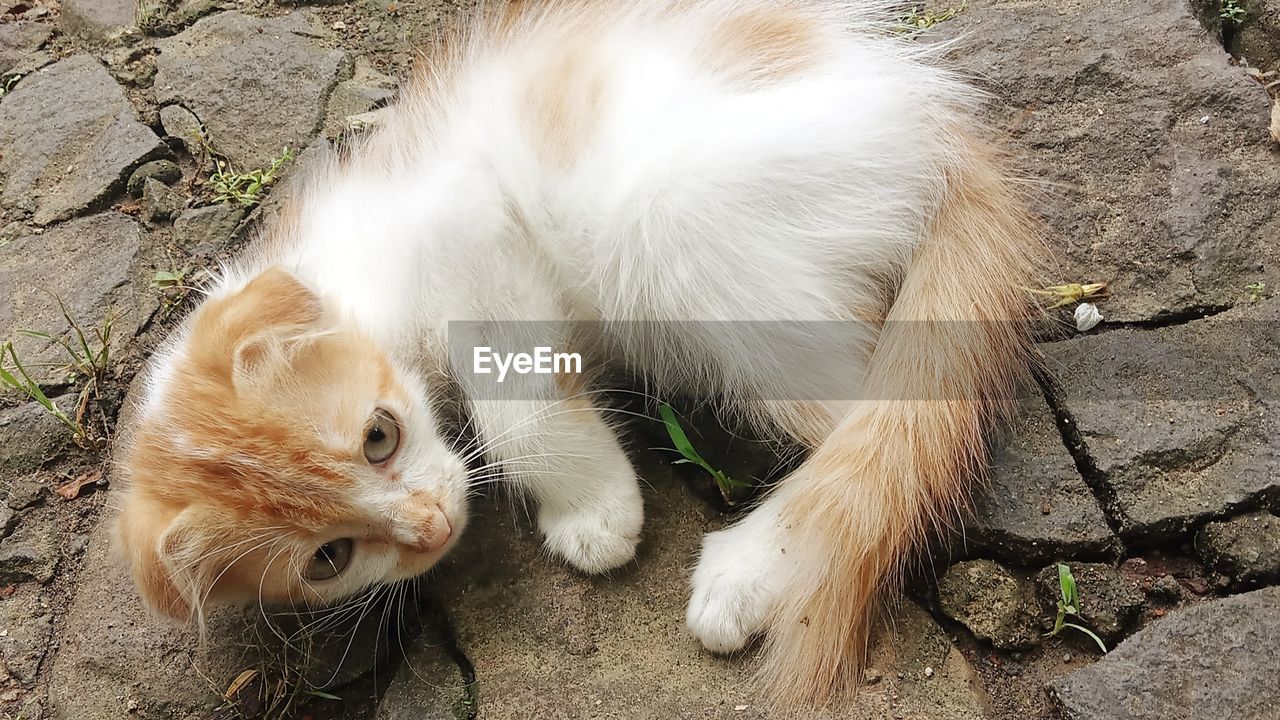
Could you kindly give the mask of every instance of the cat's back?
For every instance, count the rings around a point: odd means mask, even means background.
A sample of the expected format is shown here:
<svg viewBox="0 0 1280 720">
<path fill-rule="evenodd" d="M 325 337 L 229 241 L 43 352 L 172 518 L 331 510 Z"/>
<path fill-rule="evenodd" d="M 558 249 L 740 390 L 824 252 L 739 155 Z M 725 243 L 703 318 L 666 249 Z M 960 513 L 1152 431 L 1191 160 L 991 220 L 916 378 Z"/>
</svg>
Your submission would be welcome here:
<svg viewBox="0 0 1280 720">
<path fill-rule="evenodd" d="M 699 315 L 719 319 L 776 317 L 784 306 L 794 317 L 823 318 L 845 316 L 865 277 L 893 272 L 908 254 L 941 197 L 949 126 L 963 116 L 970 92 L 928 61 L 927 51 L 889 32 L 882 3 L 803 0 L 556 0 L 519 4 L 486 15 L 423 62 L 380 146 L 421 159 L 425 174 L 451 172 L 447 185 L 458 187 L 451 217 L 508 217 L 514 233 L 532 241 L 568 286 L 587 290 L 606 316 L 652 319 L 689 316 L 679 299 L 692 293 L 706 299 Z"/>
<path fill-rule="evenodd" d="M 635 1 L 530 3 L 486 23 L 423 86 L 424 100 L 456 81 L 454 109 L 473 118 L 457 127 L 479 127 L 510 205 L 573 286 L 593 289 L 593 301 L 612 317 L 674 318 L 690 316 L 681 298 L 697 295 L 703 318 L 776 318 L 784 307 L 796 318 L 844 317 L 864 275 L 891 271 L 906 257 L 941 195 L 947 124 L 962 114 L 969 92 L 926 59 L 927 50 L 895 36 L 885 22 L 884 4 L 777 0 Z"/>
</svg>

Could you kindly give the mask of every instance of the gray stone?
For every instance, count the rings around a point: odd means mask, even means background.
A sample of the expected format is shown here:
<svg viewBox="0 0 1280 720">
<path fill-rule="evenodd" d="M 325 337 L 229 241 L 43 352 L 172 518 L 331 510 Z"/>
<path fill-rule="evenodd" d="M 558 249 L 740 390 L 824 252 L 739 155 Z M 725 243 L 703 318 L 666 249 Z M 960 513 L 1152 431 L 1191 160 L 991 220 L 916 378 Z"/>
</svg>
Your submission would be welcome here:
<svg viewBox="0 0 1280 720">
<path fill-rule="evenodd" d="M 1248 301 L 1247 284 L 1259 280 L 1280 288 L 1280 265 L 1267 261 L 1280 255 L 1280 218 L 1271 199 L 1280 194 L 1280 170 L 1267 135 L 1269 97 L 1201 27 L 1186 0 L 1122 0 L 1104 3 L 971 1 L 954 19 L 938 25 L 928 36 L 960 40 L 952 58 L 999 97 L 994 124 L 1013 133 L 1025 171 L 1046 189 L 1036 203 L 1067 258 L 1062 281 L 1109 280 L 1115 295 L 1102 308 L 1109 321 L 1146 319 L 1206 306 L 1232 305 Z"/>
<path fill-rule="evenodd" d="M 186 206 L 186 198 L 176 191 L 153 178 L 149 177 L 144 179 L 142 200 L 144 217 L 148 222 L 153 223 L 169 220 L 179 215 Z"/>
<path fill-rule="evenodd" d="M 136 197 L 140 197 L 143 192 L 143 184 L 148 178 L 152 178 L 166 185 L 171 185 L 179 181 L 182 176 L 181 170 L 172 160 L 162 159 L 143 164 L 133 172 L 128 181 L 127 188 L 130 193 Z"/>
<path fill-rule="evenodd" d="M 1174 576 L 1165 574 L 1158 577 L 1153 581 L 1149 590 L 1149 595 L 1155 600 L 1167 603 L 1175 603 L 1180 601 L 1184 595 L 1181 585 Z"/>
<path fill-rule="evenodd" d="M 374 110 L 388 103 L 394 96 L 398 84 L 395 79 L 378 72 L 364 58 L 356 59 L 352 78 L 337 85 L 330 96 L 324 133 L 328 137 L 333 138 L 350 129 L 364 129 L 352 125 Z"/>
<path fill-rule="evenodd" d="M 136 29 L 136 20 L 137 0 L 61 0 L 63 26 L 68 31 L 96 42 L 108 42 L 120 39 L 124 35 Z"/>
<path fill-rule="evenodd" d="M 29 478 L 14 481 L 10 486 L 6 500 L 6 506 L 13 510 L 19 511 L 40 503 L 49 495 L 49 488 L 45 483 Z"/>
<path fill-rule="evenodd" d="M 0 160 L 0 171 L 6 178 L 0 201 L 5 207 L 34 213 L 34 222 L 41 224 L 57 221 L 99 204 L 123 188 L 129 172 L 145 161 L 165 153 L 165 147 L 150 129 L 137 120 L 134 110 L 115 81 L 97 60 L 85 55 L 77 55 L 58 62 L 24 78 L 0 105 L 0 147 L 7 148 Z"/>
<path fill-rule="evenodd" d="M 1125 539 L 1155 539 L 1173 536 L 1207 519 L 1224 516 L 1280 492 L 1280 346 L 1280 334 L 1275 331 L 1280 315 L 1280 298 L 1273 298 L 1194 322 L 1155 330 L 1121 329 L 1045 346 L 1044 352 L 1061 371 L 1058 404 L 1079 434 L 1080 449 L 1094 468 L 1110 512 Z"/>
<path fill-rule="evenodd" d="M 225 706 L 220 694 L 244 669 L 256 668 L 272 679 L 280 677 L 281 667 L 304 668 L 309 682 L 317 688 L 346 683 L 369 672 L 379 650 L 387 651 L 386 638 L 380 635 L 390 615 L 374 604 L 355 629 L 351 623 L 332 623 L 329 631 L 314 635 L 312 643 L 296 633 L 300 622 L 319 620 L 319 615 L 293 616 L 270 613 L 272 627 L 266 626 L 259 608 L 216 608 L 207 613 L 207 632 L 202 640 L 195 628 L 152 616 L 143 606 L 129 573 L 112 551 L 110 521 L 96 526 L 87 540 L 79 586 L 62 622 L 61 646 L 47 675 L 51 717 L 56 720 L 113 720 L 124 717 L 146 720 L 210 720 L 217 708 Z M 286 650 L 281 635 L 292 639 L 306 659 Z"/>
<path fill-rule="evenodd" d="M 215 149 L 227 156 L 239 171 L 265 166 L 286 147 L 301 149 L 319 130 L 324 118 L 325 100 L 337 81 L 346 57 L 343 52 L 321 48 L 314 39 L 318 33 L 300 12 L 277 18 L 256 19 L 237 12 L 223 12 L 201 20 L 179 35 L 159 41 L 158 73 L 155 82 L 156 99 L 163 104 L 179 102 L 200 118 Z"/>
<path fill-rule="evenodd" d="M 53 577 L 60 557 L 60 544 L 57 518 L 48 508 L 21 513 L 16 527 L 9 536 L 0 541 L 0 583 L 47 582 Z"/>
<path fill-rule="evenodd" d="M 1255 585 L 1280 581 L 1280 518 L 1264 511 L 1238 517 L 1227 521 L 1207 523 L 1196 536 L 1195 543 L 1196 550 L 1207 565 L 1215 571 L 1224 575 L 1237 585 Z"/>
<path fill-rule="evenodd" d="M 1121 638 L 1139 616 L 1144 606 L 1145 598 L 1137 583 L 1107 564 L 1068 562 L 1081 599 L 1078 616 L 1082 623 L 1109 643 Z M 1053 618 L 1061 594 L 1058 568 L 1055 564 L 1044 569 L 1038 574 L 1036 580 L 1044 614 Z"/>
<path fill-rule="evenodd" d="M 1097 555 L 1113 550 L 1117 543 L 1097 502 L 1065 446 L 1049 409 L 1039 391 L 1021 400 L 1018 413 L 992 449 L 989 485 L 975 494 L 973 518 L 966 528 L 965 541 L 993 550 L 1002 558 L 1016 562 L 1038 562 L 1064 556 Z"/>
<path fill-rule="evenodd" d="M 52 631 L 52 614 L 47 601 L 37 589 L 23 588 L 8 597 L 0 600 L 0 655 L 10 675 L 26 686 L 35 684 L 39 667 L 45 655 Z"/>
<path fill-rule="evenodd" d="M 140 227 L 126 215 L 110 212 L 63 223 L 42 233 L 17 238 L 0 249 L 0 287 L 6 288 L 6 302 L 0 304 L 0 337 L 12 337 L 15 348 L 33 376 L 42 382 L 63 382 L 68 378 L 56 367 L 69 361 L 62 349 L 49 342 L 16 334 L 22 328 L 64 335 L 71 332 L 54 297 L 64 302 L 68 312 L 91 338 L 94 329 L 102 327 L 109 312 L 113 320 L 113 335 L 116 343 L 132 337 L 141 320 L 157 303 L 154 297 L 139 298 L 133 291 L 134 262 L 140 246 Z M 41 283 L 31 283 L 31 278 L 41 278 Z M 63 403 L 63 411 L 71 409 L 69 403 Z"/>
<path fill-rule="evenodd" d="M 1249 0 L 1242 4 L 1246 10 L 1245 20 L 1238 28 L 1229 49 L 1247 59 L 1251 65 L 1265 71 L 1280 70 L 1280 3 L 1275 0 Z"/>
<path fill-rule="evenodd" d="M 0 23 L 0 75 L 6 74 L 20 64 L 24 57 L 40 48 L 52 36 L 52 26 L 43 23 L 24 21 L 14 21 L 16 22 Z"/>
<path fill-rule="evenodd" d="M 220 10 L 224 4 L 221 0 L 139 0 L 138 22 L 142 30 L 149 34 L 159 36 L 170 36 L 180 32 L 197 20 Z"/>
<path fill-rule="evenodd" d="M 224 203 L 191 209 L 184 212 L 175 220 L 173 237 L 176 244 L 193 255 L 204 257 L 212 256 L 227 245 L 246 213 L 246 209 L 238 205 Z"/>
<path fill-rule="evenodd" d="M 463 542 L 437 570 L 439 592 L 478 677 L 478 715 L 489 720 L 561 717 L 567 718 L 690 719 L 770 717 L 744 658 L 719 658 L 706 653 L 683 627 L 687 592 L 685 580 L 704 532 L 720 527 L 725 522 L 708 511 L 675 476 L 665 456 L 647 452 L 636 459 L 646 490 L 646 531 L 635 563 L 604 578 L 585 578 L 545 555 L 536 532 L 515 518 L 507 500 L 480 501 Z M 860 694 L 855 704 L 812 714 L 816 718 L 867 719 L 899 716 L 934 720 L 982 718 L 985 697 L 967 661 L 933 620 L 919 608 L 904 601 L 878 631 L 869 662 L 883 679 Z M 409 647 L 406 662 L 388 689 L 376 716 L 380 720 L 453 718 L 466 708 L 461 676 L 438 643 L 421 642 Z"/>
<path fill-rule="evenodd" d="M 124 566 L 109 553 L 109 523 L 103 523 L 93 532 L 82 566 L 93 570 L 82 575 L 79 588 L 64 619 L 59 652 L 54 659 L 48 682 L 52 717 L 61 720 L 136 717 L 146 720 L 208 718 L 221 702 L 218 693 L 244 668 L 257 666 L 261 656 L 246 647 L 243 641 L 252 637 L 239 613 L 211 612 L 207 643 L 202 643 L 193 630 L 153 617 L 144 609 Z"/>
<path fill-rule="evenodd" d="M 17 58 L 14 65 L 4 74 L 5 82 L 10 85 L 10 92 L 24 78 L 53 63 L 56 59 L 52 51 L 47 48 L 30 52 Z"/>
<path fill-rule="evenodd" d="M 169 137 L 178 139 L 185 145 L 190 147 L 198 145 L 203 137 L 203 130 L 201 124 L 194 114 L 180 105 L 168 105 L 160 109 L 161 122 L 165 133 Z"/>
<path fill-rule="evenodd" d="M 59 455 L 67 446 L 71 438 L 70 430 L 38 403 L 30 402 L 16 407 L 0 410 L 0 477 L 9 478 L 20 476 L 38 468 Z M 72 402 L 71 398 L 55 398 L 54 402 L 61 408 L 69 410 Z"/>
<path fill-rule="evenodd" d="M 1051 693 L 1068 720 L 1199 720 L 1210 717 L 1252 719 L 1273 718 L 1280 703 L 1280 684 L 1275 683 L 1275 670 L 1280 664 L 1280 587 L 1275 587 L 1191 605 L 1168 614 L 1126 640 L 1098 662 L 1049 683 Z"/>
<path fill-rule="evenodd" d="M 941 608 L 946 615 L 967 627 L 973 634 L 998 648 L 1009 649 L 1027 648 L 1040 642 L 1039 619 L 1032 589 L 1024 582 L 999 564 L 989 560 L 976 560 L 953 564 L 939 581 L 938 591 Z"/>
</svg>

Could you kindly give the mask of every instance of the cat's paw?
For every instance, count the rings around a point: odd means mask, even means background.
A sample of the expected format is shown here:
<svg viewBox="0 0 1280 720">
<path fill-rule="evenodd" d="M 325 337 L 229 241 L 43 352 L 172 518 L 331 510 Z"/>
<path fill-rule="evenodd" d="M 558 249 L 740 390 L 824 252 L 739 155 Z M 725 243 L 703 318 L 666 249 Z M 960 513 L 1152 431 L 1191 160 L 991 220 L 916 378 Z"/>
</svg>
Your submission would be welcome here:
<svg viewBox="0 0 1280 720">
<path fill-rule="evenodd" d="M 585 573 L 596 574 L 617 568 L 631 561 L 640 540 L 643 521 L 643 504 L 638 487 L 633 484 L 630 492 L 619 490 L 619 494 L 597 505 L 557 511 L 544 507 L 539 515 L 539 523 L 545 536 L 545 546 L 551 552 Z"/>
<path fill-rule="evenodd" d="M 718 653 L 729 653 L 742 649 L 752 637 L 763 630 L 780 588 L 783 554 L 770 523 L 760 523 L 761 518 L 748 517 L 745 521 L 731 528 L 708 534 L 704 540 L 703 550 L 692 578 L 692 592 L 686 615 L 686 626 L 707 650 Z"/>
</svg>

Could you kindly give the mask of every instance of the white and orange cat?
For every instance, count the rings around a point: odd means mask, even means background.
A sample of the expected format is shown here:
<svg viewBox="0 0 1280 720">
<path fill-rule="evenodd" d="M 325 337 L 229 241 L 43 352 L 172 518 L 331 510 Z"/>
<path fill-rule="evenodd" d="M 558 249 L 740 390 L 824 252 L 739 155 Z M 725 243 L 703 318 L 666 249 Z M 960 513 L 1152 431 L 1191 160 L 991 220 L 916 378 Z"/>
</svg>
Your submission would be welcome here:
<svg viewBox="0 0 1280 720">
<path fill-rule="evenodd" d="M 1029 352 L 1027 287 L 1042 247 L 996 155 L 983 138 L 976 91 L 936 65 L 937 52 L 890 32 L 884 2 L 801 0 L 553 0 L 486 13 L 428 57 L 387 120 L 294 193 L 289 209 L 240 256 L 155 357 L 119 466 L 126 481 L 117 537 L 148 606 L 169 616 L 198 619 L 212 602 L 327 602 L 427 571 L 459 538 L 467 519 L 468 470 L 428 402 L 446 376 L 461 387 L 487 460 L 534 500 L 547 550 L 585 573 L 605 572 L 633 560 L 645 513 L 635 471 L 587 388 L 570 376 L 525 379 L 519 399 L 478 392 L 476 375 L 450 358 L 450 321 L 572 321 L 600 336 L 564 340 L 612 348 L 654 386 L 725 399 L 729 410 L 812 450 L 807 460 L 741 521 L 706 538 L 693 578 L 686 625 L 709 650 L 728 653 L 765 634 L 764 673 L 778 702 L 820 703 L 855 684 L 875 603 L 928 527 L 954 513 L 982 462 L 985 432 L 1005 406 Z M 776 361 L 750 330 L 707 331 L 698 321 L 856 322 L 862 331 L 804 336 L 862 396 L 805 397 L 803 372 Z M 486 337 L 499 347 L 537 339 Z"/>
</svg>

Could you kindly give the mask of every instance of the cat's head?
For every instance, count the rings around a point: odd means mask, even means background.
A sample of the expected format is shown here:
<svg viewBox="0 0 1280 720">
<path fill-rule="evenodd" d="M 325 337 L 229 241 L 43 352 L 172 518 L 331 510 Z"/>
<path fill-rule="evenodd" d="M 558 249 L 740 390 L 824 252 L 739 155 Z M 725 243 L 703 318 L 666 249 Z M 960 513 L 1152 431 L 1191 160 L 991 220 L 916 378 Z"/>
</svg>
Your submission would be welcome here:
<svg viewBox="0 0 1280 720">
<path fill-rule="evenodd" d="M 115 533 L 140 591 L 150 608 L 179 619 L 200 616 L 207 603 L 262 601 L 305 605 L 331 602 L 376 584 L 417 576 L 434 564 L 457 538 L 465 521 L 466 467 L 441 437 L 422 383 L 287 271 L 272 267 L 233 293 L 215 294 L 203 303 L 157 358 L 145 399 L 139 406 L 120 457 L 119 470 L 127 482 Z"/>
</svg>

